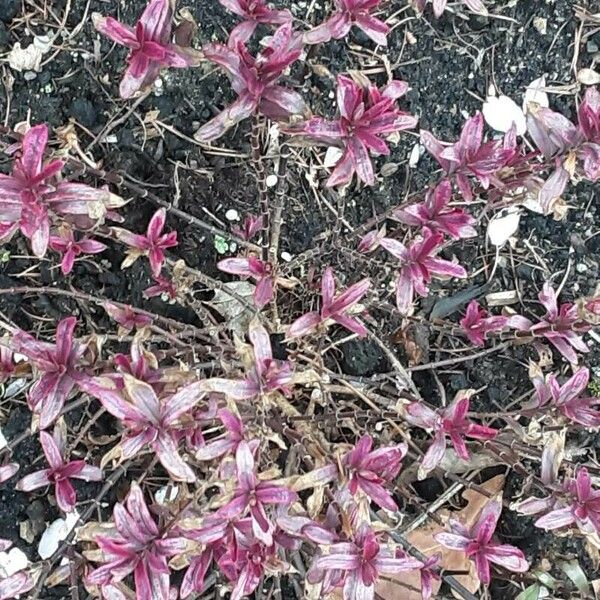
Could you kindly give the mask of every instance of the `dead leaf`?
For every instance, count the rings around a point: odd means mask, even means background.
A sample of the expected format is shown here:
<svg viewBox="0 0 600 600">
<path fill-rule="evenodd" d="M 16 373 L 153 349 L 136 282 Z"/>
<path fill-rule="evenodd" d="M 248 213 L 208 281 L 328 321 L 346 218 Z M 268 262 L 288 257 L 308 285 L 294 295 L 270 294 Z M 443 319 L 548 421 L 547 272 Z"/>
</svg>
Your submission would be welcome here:
<svg viewBox="0 0 600 600">
<path fill-rule="evenodd" d="M 468 575 L 456 575 L 455 578 L 471 592 L 476 592 L 480 584 L 474 565 L 462 552 L 449 550 L 443 547 L 434 539 L 434 535 L 447 529 L 433 521 L 429 521 L 426 525 L 409 533 L 406 537 L 410 544 L 427 556 L 431 556 L 440 552 L 442 556 L 442 567 L 447 570 L 458 571 L 468 571 Z M 471 527 L 475 524 L 483 508 L 491 501 L 496 500 L 501 502 L 505 479 L 503 475 L 498 475 L 479 486 L 491 494 L 490 498 L 474 490 L 466 490 L 462 496 L 468 503 L 462 510 L 454 512 L 443 510 L 437 513 L 446 522 L 450 517 L 458 520 L 466 526 Z M 391 581 L 380 581 L 376 586 L 376 593 L 385 600 L 421 600 L 421 593 L 409 589 L 404 585 L 420 590 L 420 576 L 418 572 L 407 572 L 398 577 L 398 581 L 405 585 L 396 584 Z M 433 598 L 438 593 L 441 582 L 433 580 Z M 394 579 L 393 575 L 387 579 Z"/>
<path fill-rule="evenodd" d="M 33 71 L 37 72 L 41 71 L 41 61 L 43 57 L 43 51 L 33 43 L 22 49 L 20 42 L 16 42 L 8 55 L 8 62 L 10 67 L 14 70 L 19 72 L 28 71 Z"/>
<path fill-rule="evenodd" d="M 254 315 L 252 308 L 252 296 L 256 287 L 248 281 L 241 281 L 239 282 L 228 282 L 223 284 L 224 288 L 233 292 L 247 301 L 249 306 L 244 305 L 238 300 L 223 290 L 216 290 L 215 295 L 211 302 L 212 307 L 219 312 L 227 321 L 227 327 L 241 338 L 245 336 L 250 322 Z"/>
</svg>

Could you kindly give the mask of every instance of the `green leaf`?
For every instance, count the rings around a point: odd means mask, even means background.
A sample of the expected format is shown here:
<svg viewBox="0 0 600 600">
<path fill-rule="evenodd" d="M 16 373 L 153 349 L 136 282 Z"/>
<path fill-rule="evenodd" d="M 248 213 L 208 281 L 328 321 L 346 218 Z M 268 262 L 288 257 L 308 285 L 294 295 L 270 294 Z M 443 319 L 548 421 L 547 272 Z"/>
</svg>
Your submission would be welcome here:
<svg viewBox="0 0 600 600">
<path fill-rule="evenodd" d="M 557 583 L 556 579 L 549 574 L 543 571 L 536 571 L 532 574 L 544 585 L 552 590 L 555 590 Z"/>
<path fill-rule="evenodd" d="M 576 559 L 569 561 L 564 561 L 561 565 L 561 567 L 566 576 L 571 580 L 584 597 L 590 594 L 590 585 L 584 572 Z"/>
<path fill-rule="evenodd" d="M 539 583 L 536 583 L 522 591 L 514 600 L 538 600 L 540 597 L 540 593 L 542 589 L 546 589 L 541 587 Z"/>
<path fill-rule="evenodd" d="M 214 246 L 215 248 L 219 254 L 226 254 L 229 250 L 229 245 L 227 241 L 221 236 L 217 235 L 214 239 Z"/>
</svg>

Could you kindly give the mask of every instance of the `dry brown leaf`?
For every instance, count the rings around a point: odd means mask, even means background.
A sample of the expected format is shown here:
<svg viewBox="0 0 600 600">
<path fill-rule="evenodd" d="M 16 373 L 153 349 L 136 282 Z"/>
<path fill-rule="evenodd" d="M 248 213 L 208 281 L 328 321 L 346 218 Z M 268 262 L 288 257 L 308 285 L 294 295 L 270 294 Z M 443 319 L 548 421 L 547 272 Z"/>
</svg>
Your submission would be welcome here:
<svg viewBox="0 0 600 600">
<path fill-rule="evenodd" d="M 458 575 L 454 578 L 472 592 L 476 592 L 480 584 L 473 563 L 462 552 L 449 550 L 443 547 L 434 539 L 434 535 L 446 529 L 433 521 L 429 521 L 426 525 L 407 534 L 407 541 L 424 554 L 430 556 L 439 552 L 442 556 L 442 567 L 447 570 L 456 571 L 468 571 L 468 575 Z M 480 486 L 493 496 L 490 498 L 474 490 L 466 490 L 463 494 L 463 498 L 467 501 L 467 505 L 462 510 L 454 512 L 446 510 L 439 511 L 438 515 L 445 522 L 449 517 L 458 520 L 469 528 L 475 524 L 482 510 L 490 501 L 495 500 L 501 501 L 505 479 L 503 475 L 497 475 Z M 418 572 L 409 572 L 398 576 L 398 581 L 405 585 L 400 585 L 390 581 L 380 581 L 376 586 L 376 593 L 385 600 L 421 600 L 421 593 L 411 590 L 403 586 L 407 585 L 420 590 L 420 576 Z M 437 593 L 441 585 L 440 581 L 433 581 L 433 598 Z"/>
</svg>

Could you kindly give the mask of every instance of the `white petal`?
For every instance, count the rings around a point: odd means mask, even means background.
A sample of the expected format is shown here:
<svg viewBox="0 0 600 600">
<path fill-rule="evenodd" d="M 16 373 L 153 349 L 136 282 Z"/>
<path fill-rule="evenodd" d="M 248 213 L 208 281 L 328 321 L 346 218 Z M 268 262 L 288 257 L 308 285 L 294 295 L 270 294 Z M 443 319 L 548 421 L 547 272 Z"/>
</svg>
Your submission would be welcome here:
<svg viewBox="0 0 600 600">
<path fill-rule="evenodd" d="M 43 560 L 47 559 L 52 556 L 57 549 L 61 541 L 65 540 L 78 521 L 80 515 L 74 510 L 66 515 L 66 519 L 60 518 L 51 523 L 43 533 L 38 546 L 38 553 Z"/>
<path fill-rule="evenodd" d="M 527 87 L 524 95 L 523 108 L 523 113 L 527 112 L 529 103 L 534 103 L 542 107 L 549 108 L 549 99 L 546 92 L 542 91 L 546 86 L 546 77 L 544 74 L 543 76 L 531 82 Z"/>
<path fill-rule="evenodd" d="M 0 578 L 8 577 L 28 567 L 28 560 L 26 555 L 18 548 L 14 547 L 9 552 L 0 552 Z"/>
<path fill-rule="evenodd" d="M 510 237 L 515 234 L 518 229 L 521 212 L 518 207 L 509 207 L 498 212 L 490 221 L 487 232 L 488 237 L 491 243 L 495 246 L 503 246 Z"/>
<path fill-rule="evenodd" d="M 332 146 L 328 147 L 324 160 L 324 166 L 327 168 L 331 168 L 335 166 L 339 161 L 343 154 L 342 150 L 336 147 Z"/>
<path fill-rule="evenodd" d="M 523 135 L 527 128 L 525 115 L 520 107 L 510 98 L 506 96 L 489 96 L 483 106 L 482 110 L 486 123 L 494 130 L 505 133 L 509 131 L 513 125 L 516 125 L 516 131 L 518 135 Z"/>
</svg>

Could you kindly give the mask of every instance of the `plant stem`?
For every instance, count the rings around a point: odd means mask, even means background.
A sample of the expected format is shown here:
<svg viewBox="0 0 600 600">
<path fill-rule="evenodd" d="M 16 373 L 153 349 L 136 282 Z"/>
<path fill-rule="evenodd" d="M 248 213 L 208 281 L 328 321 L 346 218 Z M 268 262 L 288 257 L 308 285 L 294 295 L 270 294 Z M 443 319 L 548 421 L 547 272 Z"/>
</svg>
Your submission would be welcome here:
<svg viewBox="0 0 600 600">
<path fill-rule="evenodd" d="M 251 139 L 251 162 L 255 172 L 257 188 L 260 206 L 260 211 L 262 219 L 261 242 L 261 259 L 266 262 L 269 260 L 269 242 L 270 220 L 269 202 L 265 171 L 262 159 L 262 150 L 260 140 L 260 116 L 256 113 L 252 116 Z"/>
<path fill-rule="evenodd" d="M 278 262 L 279 250 L 279 245 L 281 230 L 283 209 L 288 189 L 288 185 L 286 179 L 287 165 L 290 155 L 290 147 L 284 142 L 280 148 L 280 156 L 277 175 L 278 179 L 276 190 L 275 202 L 271 222 L 271 230 L 269 254 L 269 259 L 274 268 Z"/>
</svg>

